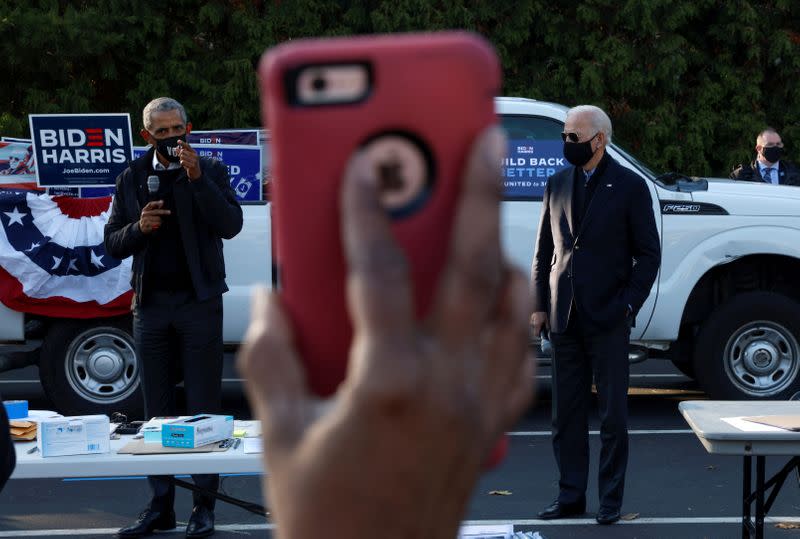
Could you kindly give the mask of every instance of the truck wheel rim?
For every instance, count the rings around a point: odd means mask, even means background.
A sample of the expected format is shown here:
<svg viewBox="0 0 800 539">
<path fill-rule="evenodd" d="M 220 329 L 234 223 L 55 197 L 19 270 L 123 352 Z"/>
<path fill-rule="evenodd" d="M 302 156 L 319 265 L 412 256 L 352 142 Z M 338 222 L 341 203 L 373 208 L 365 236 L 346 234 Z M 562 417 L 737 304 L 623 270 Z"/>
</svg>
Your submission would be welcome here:
<svg viewBox="0 0 800 539">
<path fill-rule="evenodd" d="M 795 382 L 800 368 L 800 348 L 792 332 L 782 325 L 768 321 L 755 321 L 747 324 L 738 329 L 729 339 L 724 352 L 725 371 L 729 379 L 739 391 L 749 396 L 761 398 L 771 397 L 780 393 Z"/>
<path fill-rule="evenodd" d="M 99 328 L 86 331 L 72 341 L 65 358 L 65 370 L 68 381 L 73 390 L 83 398 L 93 403 L 105 405 L 122 401 L 131 395 L 137 388 L 139 383 L 138 372 L 138 364 L 134 348 L 129 335 L 123 331 L 112 328 Z"/>
</svg>

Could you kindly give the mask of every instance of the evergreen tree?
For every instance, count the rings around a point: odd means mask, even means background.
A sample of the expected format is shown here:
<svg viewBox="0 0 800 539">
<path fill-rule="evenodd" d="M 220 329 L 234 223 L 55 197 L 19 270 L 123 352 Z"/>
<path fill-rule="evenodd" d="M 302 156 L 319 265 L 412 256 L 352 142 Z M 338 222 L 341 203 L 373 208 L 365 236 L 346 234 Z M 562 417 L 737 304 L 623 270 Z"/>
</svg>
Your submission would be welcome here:
<svg viewBox="0 0 800 539">
<path fill-rule="evenodd" d="M 130 112 L 135 132 L 140 127 L 142 106 L 154 96 L 171 95 L 185 104 L 196 129 L 260 126 L 259 101 L 256 70 L 264 49 L 292 38 L 464 28 L 482 34 L 494 44 L 503 63 L 504 93 L 566 104 L 595 103 L 608 111 L 615 125 L 615 139 L 658 171 L 676 170 L 690 175 L 727 175 L 736 163 L 753 159 L 755 135 L 767 124 L 781 132 L 792 159 L 800 162 L 800 3 L 795 0 L 587 0 L 577 3 L 556 3 L 539 0 L 225 0 L 152 2 L 126 2 L 119 0 L 4 0 L 0 31 L 7 38 L 0 43 L 0 97 L 6 105 L 0 116 L 0 135 L 28 136 L 28 113 Z"/>
</svg>

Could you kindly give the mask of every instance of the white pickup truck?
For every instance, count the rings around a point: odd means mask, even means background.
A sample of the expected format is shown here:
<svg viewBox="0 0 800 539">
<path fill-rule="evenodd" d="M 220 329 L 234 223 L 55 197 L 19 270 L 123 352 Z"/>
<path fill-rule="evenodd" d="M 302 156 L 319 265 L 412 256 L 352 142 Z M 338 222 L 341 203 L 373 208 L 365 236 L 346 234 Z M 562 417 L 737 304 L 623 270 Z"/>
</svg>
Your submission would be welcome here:
<svg viewBox="0 0 800 539">
<path fill-rule="evenodd" d="M 614 144 L 608 150 L 615 159 L 638 174 L 648 186 L 662 243 L 662 264 L 655 285 L 640 312 L 633 332 L 632 361 L 652 357 L 672 360 L 681 371 L 695 378 L 713 399 L 789 399 L 800 391 L 800 188 L 715 179 L 690 178 L 676 174 L 658 175 Z M 28 320 L 24 315 L 0 306 L 0 341 L 12 344 L 29 343 L 27 352 L 0 356 L 0 370 L 37 362 L 43 387 L 55 406 L 66 413 L 107 412 L 140 409 L 137 362 L 128 319 L 62 320 Z M 542 182 L 565 163 L 556 153 L 567 109 L 559 105 L 518 98 L 497 98 L 496 108 L 518 153 L 504 167 L 507 194 L 502 213 L 503 242 L 512 260 L 527 271 L 531 264 L 541 206 Z M 245 223 L 242 232 L 224 246 L 230 292 L 225 295 L 224 339 L 234 347 L 243 336 L 248 320 L 250 286 L 271 281 L 270 208 L 268 202 L 243 205 Z M 42 345 L 25 332 L 37 326 Z"/>
</svg>

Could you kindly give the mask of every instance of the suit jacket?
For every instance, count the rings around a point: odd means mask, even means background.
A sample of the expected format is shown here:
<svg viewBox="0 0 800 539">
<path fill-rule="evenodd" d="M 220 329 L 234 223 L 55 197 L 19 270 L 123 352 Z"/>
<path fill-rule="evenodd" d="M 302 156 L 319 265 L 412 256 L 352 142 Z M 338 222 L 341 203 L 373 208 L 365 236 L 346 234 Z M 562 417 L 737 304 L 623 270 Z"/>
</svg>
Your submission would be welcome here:
<svg viewBox="0 0 800 539">
<path fill-rule="evenodd" d="M 742 164 L 735 168 L 730 175 L 731 179 L 743 181 L 764 182 L 757 160 L 750 163 Z M 800 186 L 800 169 L 791 162 L 781 159 L 779 162 L 778 177 L 780 185 L 791 185 Z"/>
<path fill-rule="evenodd" d="M 193 288 L 198 299 L 202 301 L 223 293 L 228 290 L 225 280 L 225 274 L 222 239 L 229 239 L 238 234 L 243 225 L 243 214 L 229 181 L 226 167 L 218 161 L 200 157 L 201 178 L 190 183 L 185 171 L 181 168 L 173 190 L 182 243 L 191 275 Z M 148 237 L 139 228 L 138 223 L 142 208 L 148 203 L 147 177 L 154 150 L 151 148 L 146 154 L 133 162 L 116 180 L 116 193 L 113 200 L 111 213 L 104 230 L 104 242 L 107 253 L 117 258 L 133 257 L 131 284 L 135 294 L 135 301 L 142 301 L 146 294 L 143 288 L 144 266 L 147 262 Z"/>
<path fill-rule="evenodd" d="M 660 263 L 660 242 L 652 207 L 652 199 L 645 181 L 606 154 L 596 168 L 592 181 L 597 181 L 596 189 L 577 230 L 575 226 L 572 200 L 576 174 L 584 174 L 579 167 L 570 167 L 552 175 L 545 189 L 532 270 L 531 289 L 534 312 L 548 312 L 551 331 L 560 333 L 566 330 L 571 308 L 578 308 L 578 318 L 587 331 L 598 332 L 612 328 L 624 321 L 630 306 L 634 317 L 646 299 L 657 274 Z"/>
</svg>

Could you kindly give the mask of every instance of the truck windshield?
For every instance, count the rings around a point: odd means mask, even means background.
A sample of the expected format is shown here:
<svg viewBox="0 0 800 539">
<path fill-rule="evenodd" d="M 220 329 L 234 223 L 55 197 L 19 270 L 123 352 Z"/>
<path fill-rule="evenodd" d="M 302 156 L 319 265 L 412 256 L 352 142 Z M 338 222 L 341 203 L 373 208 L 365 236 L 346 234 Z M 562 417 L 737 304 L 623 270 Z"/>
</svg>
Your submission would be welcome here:
<svg viewBox="0 0 800 539">
<path fill-rule="evenodd" d="M 620 154 L 651 180 L 653 180 L 658 176 L 652 170 L 652 169 L 640 160 L 635 157 L 628 151 L 624 148 L 616 143 L 611 143 L 612 148 Z"/>
</svg>

